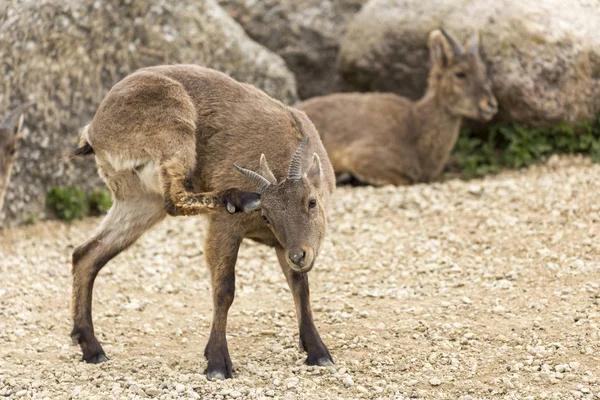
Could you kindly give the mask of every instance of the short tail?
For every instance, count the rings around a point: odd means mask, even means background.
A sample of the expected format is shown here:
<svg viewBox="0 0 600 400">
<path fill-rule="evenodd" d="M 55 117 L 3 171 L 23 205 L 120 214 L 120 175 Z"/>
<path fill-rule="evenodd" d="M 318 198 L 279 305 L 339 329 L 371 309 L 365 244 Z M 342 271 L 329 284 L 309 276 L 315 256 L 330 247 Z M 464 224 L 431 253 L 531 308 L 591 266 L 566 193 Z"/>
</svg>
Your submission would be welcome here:
<svg viewBox="0 0 600 400">
<path fill-rule="evenodd" d="M 86 156 L 91 154 L 95 154 L 94 150 L 91 146 L 87 140 L 87 136 L 88 126 L 86 126 L 83 131 L 81 135 L 78 147 L 72 150 L 66 154 L 63 158 L 68 161 L 72 160 L 78 157 Z"/>
<path fill-rule="evenodd" d="M 86 156 L 92 154 L 94 154 L 94 150 L 88 142 L 85 142 L 82 147 L 78 147 L 70 152 L 69 154 L 69 158 L 71 159 L 82 156 Z"/>
</svg>

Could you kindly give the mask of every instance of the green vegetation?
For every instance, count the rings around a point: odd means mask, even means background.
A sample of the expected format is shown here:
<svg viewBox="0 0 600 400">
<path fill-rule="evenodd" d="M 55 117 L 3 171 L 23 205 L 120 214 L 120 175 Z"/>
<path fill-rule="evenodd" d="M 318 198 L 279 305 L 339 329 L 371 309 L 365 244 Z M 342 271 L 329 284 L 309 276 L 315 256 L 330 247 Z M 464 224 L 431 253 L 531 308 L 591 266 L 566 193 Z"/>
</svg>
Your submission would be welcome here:
<svg viewBox="0 0 600 400">
<path fill-rule="evenodd" d="M 111 196 L 109 192 L 105 190 L 98 190 L 91 193 L 88 198 L 89 202 L 89 210 L 92 215 L 100 215 L 105 214 L 109 210 L 112 205 L 112 200 Z"/>
<path fill-rule="evenodd" d="M 48 192 L 46 198 L 46 206 L 55 213 L 58 218 L 67 222 L 71 222 L 77 219 L 81 219 L 85 216 L 92 215 L 99 215 L 104 213 L 112 206 L 112 201 L 109 193 L 102 190 L 96 191 L 88 195 L 82 190 L 76 187 L 69 186 L 69 187 L 52 186 Z"/>
<path fill-rule="evenodd" d="M 600 162 L 600 120 L 595 123 L 581 123 L 573 126 L 563 123 L 550 128 L 529 127 L 514 123 L 500 123 L 491 125 L 486 138 L 477 137 L 467 129 L 462 129 L 460 137 L 453 151 L 452 160 L 448 169 L 460 173 L 467 178 L 478 177 L 486 174 L 499 172 L 502 168 L 520 168 L 528 166 L 553 154 L 581 153 L 590 155 L 594 162 Z"/>
</svg>

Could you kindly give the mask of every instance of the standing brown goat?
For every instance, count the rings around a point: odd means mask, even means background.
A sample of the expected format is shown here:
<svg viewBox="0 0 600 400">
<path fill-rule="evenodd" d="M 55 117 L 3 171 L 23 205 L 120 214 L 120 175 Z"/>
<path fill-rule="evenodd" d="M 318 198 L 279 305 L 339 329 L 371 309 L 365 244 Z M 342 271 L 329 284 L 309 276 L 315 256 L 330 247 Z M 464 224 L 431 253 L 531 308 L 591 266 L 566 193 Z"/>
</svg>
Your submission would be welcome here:
<svg viewBox="0 0 600 400">
<path fill-rule="evenodd" d="M 428 81 L 428 88 L 423 98 L 415 103 L 394 94 L 372 93 L 335 94 L 310 99 L 298 107 L 307 113 L 319 132 L 339 180 L 350 175 L 362 182 L 377 185 L 401 185 L 430 181 L 441 173 L 457 140 L 462 118 L 467 117 L 485 121 L 490 120 L 497 111 L 497 103 L 492 91 L 486 68 L 480 57 L 478 36 L 474 34 L 467 46 L 467 51 L 448 33 L 443 30 L 436 30 L 429 35 L 429 43 L 432 65 Z"/>
<path fill-rule="evenodd" d="M 0 123 L 0 210 L 2 209 L 12 169 L 16 155 L 17 147 L 18 142 L 22 135 L 22 131 L 24 116 L 24 111 L 34 102 L 28 102 L 16 107 L 11 113 L 10 111 Z"/>
<path fill-rule="evenodd" d="M 73 151 L 74 156 L 95 153 L 98 170 L 113 194 L 114 204 L 97 232 L 73 252 L 73 339 L 80 344 L 85 362 L 97 363 L 108 360 L 94 334 L 91 312 L 93 283 L 100 269 L 111 259 L 133 243 L 147 230 L 167 215 L 187 215 L 208 214 L 209 224 L 205 247 L 206 258 L 211 274 L 213 293 L 213 322 L 205 354 L 208 361 L 207 374 L 209 378 L 227 378 L 232 376 L 232 367 L 226 340 L 227 313 L 234 299 L 235 267 L 239 247 L 244 237 L 274 247 L 294 298 L 299 325 L 301 347 L 308 353 L 307 363 L 311 365 L 330 365 L 333 361 L 312 320 L 307 273 L 313 266 L 326 230 L 326 207 L 335 186 L 334 173 L 316 130 L 304 113 L 284 105 L 252 86 L 240 83 L 217 71 L 192 65 L 178 65 L 144 68 L 127 77 L 113 87 L 100 106 L 91 123 L 84 129 L 79 148 Z M 271 168 L 267 164 L 264 153 L 269 155 Z M 258 191 L 252 193 L 238 189 Z M 260 208 L 261 213 L 251 213 Z"/>
</svg>

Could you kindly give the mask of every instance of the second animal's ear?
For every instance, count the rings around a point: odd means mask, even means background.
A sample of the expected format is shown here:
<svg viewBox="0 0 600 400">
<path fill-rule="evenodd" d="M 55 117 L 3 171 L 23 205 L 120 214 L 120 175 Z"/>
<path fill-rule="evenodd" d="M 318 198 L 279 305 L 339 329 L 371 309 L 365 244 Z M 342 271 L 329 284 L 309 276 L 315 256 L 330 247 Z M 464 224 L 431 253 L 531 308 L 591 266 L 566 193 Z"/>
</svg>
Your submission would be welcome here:
<svg viewBox="0 0 600 400">
<path fill-rule="evenodd" d="M 306 175 L 309 180 L 313 186 L 317 188 L 321 188 L 322 176 L 322 167 L 320 159 L 318 155 L 314 152 L 312 164 Z"/>
<path fill-rule="evenodd" d="M 271 182 L 269 183 L 276 185 L 277 181 L 274 175 L 270 169 L 267 163 L 266 158 L 264 154 L 261 154 L 260 161 L 259 170 L 258 168 L 258 173 L 268 180 Z"/>
</svg>

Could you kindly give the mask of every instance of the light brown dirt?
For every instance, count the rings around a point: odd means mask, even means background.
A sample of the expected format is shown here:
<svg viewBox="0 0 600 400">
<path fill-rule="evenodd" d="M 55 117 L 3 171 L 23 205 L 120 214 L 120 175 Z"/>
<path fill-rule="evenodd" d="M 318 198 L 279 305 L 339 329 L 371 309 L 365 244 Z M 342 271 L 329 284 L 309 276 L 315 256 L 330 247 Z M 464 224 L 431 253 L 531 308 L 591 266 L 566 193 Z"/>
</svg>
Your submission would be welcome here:
<svg viewBox="0 0 600 400">
<path fill-rule="evenodd" d="M 199 218 L 170 218 L 147 234 L 135 245 L 110 263 L 101 273 L 95 287 L 94 314 L 98 335 L 112 361 L 99 365 L 81 364 L 79 349 L 70 345 L 70 253 L 90 234 L 99 221 L 92 218 L 69 226 L 53 221 L 0 232 L 0 397 L 29 399 L 235 398 L 334 399 L 368 398 L 479 399 L 600 399 L 600 241 L 600 167 L 580 157 L 554 158 L 544 165 L 474 181 L 449 180 L 443 183 L 396 188 L 340 188 L 330 218 L 329 233 L 318 263 L 310 275 L 316 322 L 337 363 L 333 368 L 306 367 L 297 346 L 297 329 L 291 296 L 272 250 L 249 242 L 242 247 L 237 266 L 237 292 L 228 323 L 229 343 L 236 379 L 208 383 L 204 377 L 203 349 L 208 337 L 212 309 L 207 268 L 203 257 L 204 222 Z"/>
</svg>

